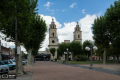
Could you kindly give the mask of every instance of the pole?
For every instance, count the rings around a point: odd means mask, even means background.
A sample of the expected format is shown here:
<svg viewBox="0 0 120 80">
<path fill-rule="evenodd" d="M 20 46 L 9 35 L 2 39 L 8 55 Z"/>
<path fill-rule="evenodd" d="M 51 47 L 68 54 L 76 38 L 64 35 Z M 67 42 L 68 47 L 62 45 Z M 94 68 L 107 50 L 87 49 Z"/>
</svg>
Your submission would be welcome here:
<svg viewBox="0 0 120 80">
<path fill-rule="evenodd" d="M 2 60 L 1 49 L 1 39 L 0 42 L 0 60 Z"/>
<path fill-rule="evenodd" d="M 67 50 L 67 65 L 68 63 L 68 54 L 69 52 Z"/>
<path fill-rule="evenodd" d="M 10 47 L 9 49 L 9 61 L 10 59 Z"/>
<path fill-rule="evenodd" d="M 45 61 L 45 56 L 44 58 L 44 63 Z"/>
<path fill-rule="evenodd" d="M 91 45 L 91 63 L 90 68 L 91 70 L 93 65 L 92 64 L 92 43 Z"/>
<path fill-rule="evenodd" d="M 15 15 L 15 53 L 16 65 L 16 75 L 17 77 L 18 69 L 18 63 L 17 50 L 17 44 L 18 46 L 17 41 L 17 17 Z M 17 10 L 15 5 L 15 11 L 17 14 Z"/>
</svg>

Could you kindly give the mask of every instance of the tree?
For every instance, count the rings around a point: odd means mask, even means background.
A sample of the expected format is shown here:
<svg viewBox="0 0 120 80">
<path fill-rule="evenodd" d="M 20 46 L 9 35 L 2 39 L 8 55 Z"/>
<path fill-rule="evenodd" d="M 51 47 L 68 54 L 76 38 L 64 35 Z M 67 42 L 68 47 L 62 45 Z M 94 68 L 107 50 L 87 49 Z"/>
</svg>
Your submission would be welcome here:
<svg viewBox="0 0 120 80">
<path fill-rule="evenodd" d="M 17 34 L 18 41 L 18 45 L 16 42 L 17 46 L 15 47 L 20 47 L 21 43 L 26 42 L 28 42 L 26 41 L 30 38 L 29 34 L 30 34 L 29 30 L 30 26 L 29 24 L 31 23 L 31 16 L 32 16 L 36 13 L 34 12 L 37 5 L 37 0 L 13 0 L 9 1 L 5 0 L 2 0 L 2 4 L 0 4 L 1 7 L 2 5 L 2 9 L 0 6 L 0 14 L 1 14 L 0 18 L 3 18 L 1 19 L 0 20 L 0 28 L 1 32 L 5 34 L 8 37 L 14 40 L 15 40 L 15 32 L 17 32 L 20 34 Z M 16 69 L 18 69 L 18 71 L 17 73 L 24 74 L 24 73 L 21 57 L 21 53 L 18 57 L 18 62 L 17 60 L 17 56 L 16 59 L 16 63 L 18 63 L 18 68 L 17 67 L 16 65 Z M 16 51 L 17 53 L 17 50 Z"/>
<path fill-rule="evenodd" d="M 62 53 L 60 49 L 61 48 L 57 48 L 57 53 L 58 59 L 61 55 L 62 57 Z"/>
<path fill-rule="evenodd" d="M 80 42 L 78 41 L 72 41 L 70 45 L 71 52 L 73 53 L 73 58 L 78 55 L 82 54 L 82 46 Z"/>
<path fill-rule="evenodd" d="M 102 57 L 104 52 L 104 48 L 102 46 L 98 45 L 97 44 L 97 48 L 99 49 L 95 50 L 96 56 L 98 56 L 99 58 L 99 62 L 100 60 L 100 56 L 101 58 Z"/>
<path fill-rule="evenodd" d="M 109 28 L 106 24 L 106 20 L 104 16 L 99 16 L 101 17 L 96 17 L 98 18 L 94 20 L 94 24 L 92 28 L 93 30 L 93 34 L 94 34 L 93 38 L 95 41 L 96 46 L 97 45 L 101 45 L 104 49 L 103 62 L 103 64 L 106 64 L 106 53 L 107 49 L 109 46 L 109 44 L 111 40 L 110 31 L 109 33 Z"/>
<path fill-rule="evenodd" d="M 57 54 L 62 56 L 65 55 L 65 60 L 67 60 L 67 54 L 64 54 L 64 52 L 66 52 L 67 47 L 68 49 L 71 53 L 70 43 L 61 43 L 61 45 L 60 43 L 58 47 L 60 51 L 61 52 Z M 70 55 L 69 53 L 68 56 Z"/>
<path fill-rule="evenodd" d="M 86 50 L 85 49 L 86 46 L 90 46 L 89 40 L 85 40 L 83 43 L 83 55 L 86 55 L 89 61 L 90 53 L 90 52 Z"/>
<path fill-rule="evenodd" d="M 113 56 L 117 56 L 117 58 L 120 54 L 120 50 L 119 52 L 120 48 L 120 45 L 119 47 L 120 41 L 119 42 L 120 38 L 120 14 L 119 16 L 120 12 L 120 0 L 117 1 L 116 2 L 115 0 L 114 5 L 110 5 L 110 8 L 107 9 L 104 16 L 105 16 L 106 20 L 107 27 L 108 25 L 109 27 L 109 31 L 111 35 L 112 39 L 111 37 L 111 41 L 113 48 L 114 53 Z"/>
<path fill-rule="evenodd" d="M 32 21 L 30 22 L 32 22 L 30 26 L 32 26 L 29 28 L 31 28 L 29 32 L 32 32 L 28 35 L 30 35 L 30 39 L 26 42 L 25 41 L 24 45 L 28 52 L 28 65 L 31 65 L 32 63 L 31 59 L 32 60 L 31 58 L 33 57 L 32 54 L 32 50 L 33 48 L 37 48 L 38 50 L 38 48 L 45 38 L 45 32 L 47 31 L 47 27 L 45 21 L 39 16 L 41 15 L 37 15 L 35 16 L 34 16 Z"/>
<path fill-rule="evenodd" d="M 24 54 L 23 56 L 26 60 L 28 55 L 28 54 Z"/>
<path fill-rule="evenodd" d="M 50 48 L 50 52 L 52 55 L 54 60 L 54 58 L 56 49 L 54 48 Z"/>
</svg>

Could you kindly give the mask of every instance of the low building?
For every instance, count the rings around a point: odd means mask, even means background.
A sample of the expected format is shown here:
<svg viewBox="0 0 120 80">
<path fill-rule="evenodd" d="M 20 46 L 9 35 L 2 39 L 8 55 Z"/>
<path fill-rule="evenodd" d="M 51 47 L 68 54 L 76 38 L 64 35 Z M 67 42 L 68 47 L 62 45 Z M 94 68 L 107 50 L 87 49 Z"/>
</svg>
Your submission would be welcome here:
<svg viewBox="0 0 120 80">
<path fill-rule="evenodd" d="M 10 59 L 11 52 L 11 48 L 8 48 L 1 45 L 1 50 L 2 60 L 5 60 Z"/>
</svg>

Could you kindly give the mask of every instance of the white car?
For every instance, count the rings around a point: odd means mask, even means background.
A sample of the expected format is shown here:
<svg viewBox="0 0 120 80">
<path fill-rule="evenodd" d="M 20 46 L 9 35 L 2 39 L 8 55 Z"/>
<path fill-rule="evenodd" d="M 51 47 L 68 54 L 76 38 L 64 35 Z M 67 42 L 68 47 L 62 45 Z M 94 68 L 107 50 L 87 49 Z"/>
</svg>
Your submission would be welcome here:
<svg viewBox="0 0 120 80">
<path fill-rule="evenodd" d="M 26 65 L 27 64 L 27 60 L 23 59 L 22 61 L 23 65 Z"/>
<path fill-rule="evenodd" d="M 15 64 L 16 66 L 16 61 L 11 59 L 9 61 L 11 64 Z"/>
<path fill-rule="evenodd" d="M 9 73 L 9 67 L 6 65 L 3 64 L 5 63 L 0 62 L 0 73 Z"/>
</svg>

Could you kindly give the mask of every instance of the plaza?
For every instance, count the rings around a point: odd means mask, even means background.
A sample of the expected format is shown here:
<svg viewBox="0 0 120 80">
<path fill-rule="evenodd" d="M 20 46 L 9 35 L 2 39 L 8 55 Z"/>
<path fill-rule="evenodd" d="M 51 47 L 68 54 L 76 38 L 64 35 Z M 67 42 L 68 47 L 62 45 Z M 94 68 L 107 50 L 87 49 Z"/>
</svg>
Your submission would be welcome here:
<svg viewBox="0 0 120 80">
<path fill-rule="evenodd" d="M 24 66 L 24 70 L 27 72 L 31 72 L 33 74 L 28 74 L 25 76 L 26 75 L 18 76 L 19 77 L 15 80 L 119 80 L 120 78 L 120 67 L 117 70 L 113 69 L 107 69 L 108 68 L 104 69 L 98 67 L 98 66 L 102 67 L 102 65 L 103 64 L 97 65 L 99 64 L 96 64 L 94 69 L 89 69 L 88 66 L 90 64 L 86 65 L 74 65 L 70 64 L 68 65 L 55 62 L 51 62 L 47 61 L 46 62 L 42 61 L 36 61 L 34 65 L 32 66 Z M 120 64 L 109 64 L 105 67 L 116 66 L 120 66 L 120 65 Z M 103 66 L 104 67 L 106 66 L 105 65 Z M 105 71 L 106 70 L 106 73 Z"/>
</svg>

